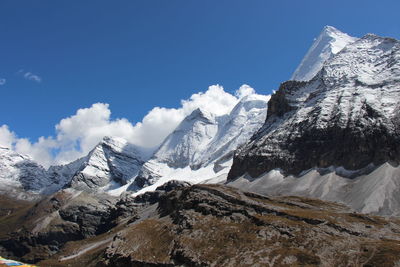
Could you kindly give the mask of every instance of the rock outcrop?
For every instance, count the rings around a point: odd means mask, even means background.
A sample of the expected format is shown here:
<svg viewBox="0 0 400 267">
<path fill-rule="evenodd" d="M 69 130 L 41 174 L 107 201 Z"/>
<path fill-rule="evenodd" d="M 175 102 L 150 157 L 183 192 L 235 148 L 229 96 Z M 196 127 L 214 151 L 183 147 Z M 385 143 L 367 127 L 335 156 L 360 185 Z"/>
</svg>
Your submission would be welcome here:
<svg viewBox="0 0 400 267">
<path fill-rule="evenodd" d="M 30 262 L 37 262 L 41 266 L 223 266 L 307 265 L 314 266 L 323 264 L 328 266 L 362 264 L 376 266 L 384 263 L 391 265 L 400 260 L 400 225 L 397 219 L 354 213 L 343 205 L 312 199 L 297 197 L 267 197 L 220 185 L 189 185 L 176 182 L 170 182 L 149 195 L 132 198 L 127 195 L 118 200 L 113 208 L 97 209 L 88 208 L 94 200 L 84 195 L 75 196 L 72 191 L 64 195 L 58 195 L 36 205 L 21 214 L 14 216 L 21 218 L 35 218 L 39 223 L 29 236 L 27 231 L 21 233 L 21 226 L 15 227 L 11 234 L 2 234 L 0 243 L 3 253 L 8 252 L 8 256 Z M 71 197 L 86 205 L 63 205 Z M 80 219 L 86 219 L 86 223 L 76 224 Z M 48 218 L 45 225 L 40 218 Z M 105 203 L 105 199 L 96 201 Z"/>
</svg>

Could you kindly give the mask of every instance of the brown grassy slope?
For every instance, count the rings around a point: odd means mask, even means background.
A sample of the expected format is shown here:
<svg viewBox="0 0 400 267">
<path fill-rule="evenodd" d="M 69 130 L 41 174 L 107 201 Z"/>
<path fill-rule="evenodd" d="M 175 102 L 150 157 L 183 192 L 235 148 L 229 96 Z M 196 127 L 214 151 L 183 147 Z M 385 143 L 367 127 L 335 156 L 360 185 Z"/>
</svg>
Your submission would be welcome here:
<svg viewBox="0 0 400 267">
<path fill-rule="evenodd" d="M 392 266 L 400 262 L 400 221 L 396 218 L 387 218 L 354 213 L 344 206 L 339 204 L 301 197 L 267 197 L 220 185 L 197 185 L 174 190 L 161 196 L 155 204 L 145 203 L 135 204 L 128 199 L 120 203 L 121 207 L 134 207 L 126 210 L 118 220 L 118 225 L 105 233 L 81 240 L 69 241 L 57 252 L 48 258 L 39 262 L 40 266 L 199 266 Z"/>
</svg>

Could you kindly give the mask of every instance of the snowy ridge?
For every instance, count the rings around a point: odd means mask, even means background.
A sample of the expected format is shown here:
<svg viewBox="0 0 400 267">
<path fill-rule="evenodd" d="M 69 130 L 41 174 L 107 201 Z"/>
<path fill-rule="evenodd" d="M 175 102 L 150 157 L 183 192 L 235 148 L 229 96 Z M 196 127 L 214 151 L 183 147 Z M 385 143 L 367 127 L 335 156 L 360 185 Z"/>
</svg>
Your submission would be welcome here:
<svg viewBox="0 0 400 267">
<path fill-rule="evenodd" d="M 357 38 L 352 37 L 342 32 L 331 26 L 325 26 L 321 33 L 315 40 L 313 44 L 293 74 L 290 80 L 306 81 L 311 80 L 321 69 L 323 65 L 327 60 L 331 58 L 339 52 L 346 46 L 351 43 L 355 42 Z"/>
<path fill-rule="evenodd" d="M 130 144 L 125 140 L 121 138 L 111 137 L 104 137 L 102 141 L 82 160 L 78 170 L 74 173 L 71 181 L 69 185 L 73 188 L 87 191 L 106 190 L 110 190 L 130 182 L 137 174 L 147 157 L 146 153 L 136 146 Z"/>
</svg>

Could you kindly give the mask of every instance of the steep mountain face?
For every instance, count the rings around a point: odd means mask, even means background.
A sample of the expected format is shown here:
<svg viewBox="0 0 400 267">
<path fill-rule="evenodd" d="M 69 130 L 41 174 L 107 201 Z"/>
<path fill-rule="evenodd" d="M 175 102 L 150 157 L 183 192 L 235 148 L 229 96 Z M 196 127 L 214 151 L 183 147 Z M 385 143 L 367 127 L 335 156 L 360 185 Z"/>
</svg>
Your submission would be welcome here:
<svg viewBox="0 0 400 267">
<path fill-rule="evenodd" d="M 219 175 L 223 172 L 227 173 L 227 171 L 231 164 L 231 160 L 233 156 L 233 151 L 240 145 L 246 142 L 261 126 L 265 119 L 267 104 L 270 96 L 263 96 L 254 94 L 242 98 L 229 114 L 218 117 L 214 115 L 198 109 L 194 111 L 187 117 L 182 122 L 173 133 L 168 136 L 155 153 L 152 158 L 143 165 L 135 182 L 129 189 L 135 191 L 140 190 L 142 187 L 151 185 L 157 182 L 163 183 L 172 179 L 184 179 L 193 182 L 199 182 Z"/>
<path fill-rule="evenodd" d="M 164 141 L 152 158 L 159 162 L 166 163 L 169 167 L 176 168 L 182 168 L 188 166 L 195 170 L 201 163 L 201 159 L 204 152 L 208 147 L 208 145 L 217 133 L 218 129 L 218 120 L 221 118 L 216 118 L 213 114 L 205 112 L 200 109 L 196 109 L 179 124 L 179 125 Z"/>
<path fill-rule="evenodd" d="M 144 152 L 139 148 L 129 143 L 125 140 L 121 138 L 111 137 L 104 137 L 102 141 L 84 158 L 70 164 L 59 169 L 57 173 L 64 177 L 71 177 L 68 186 L 78 190 L 91 191 L 95 191 L 100 189 L 105 190 L 110 190 L 115 187 L 119 187 L 126 184 L 137 175 L 139 169 L 147 158 Z M 72 170 L 72 177 L 70 175 Z"/>
<path fill-rule="evenodd" d="M 229 115 L 225 118 L 218 129 L 218 131 L 212 141 L 208 144 L 207 148 L 203 153 L 202 160 L 201 158 L 202 165 L 207 165 L 215 162 L 227 160 L 232 158 L 234 149 L 248 141 L 253 134 L 259 130 L 266 116 L 267 106 L 270 96 L 266 96 L 253 94 L 245 97 L 233 108 Z"/>
<path fill-rule="evenodd" d="M 54 181 L 48 177 L 45 169 L 34 161 L 28 156 L 17 153 L 7 148 L 0 147 L 0 191 L 4 194 L 6 194 L 24 197 L 28 197 L 28 195 L 24 194 L 24 191 L 34 193 L 34 194 L 43 193 L 49 185 L 50 186 Z"/>
<path fill-rule="evenodd" d="M 351 43 L 355 42 L 357 38 L 352 37 L 342 32 L 331 26 L 326 26 L 315 40 L 313 44 L 303 59 L 298 67 L 292 75 L 291 80 L 303 81 L 307 81 L 312 79 L 321 69 L 323 65 L 326 61 L 330 59 L 339 52 L 346 46 Z"/>
<path fill-rule="evenodd" d="M 24 210 L 0 218 L 4 227 L 0 228 L 0 252 L 5 256 L 44 266 L 229 266 L 251 266 L 266 265 L 289 266 L 336 266 L 340 265 L 393 266 L 400 260 L 400 225 L 397 219 L 354 213 L 339 204 L 298 197 L 267 197 L 220 185 L 189 185 L 176 182 L 170 182 L 157 190 L 135 197 L 126 196 L 117 200 L 107 199 L 100 200 L 86 193 L 78 193 L 71 189 L 64 190 Z"/>
<path fill-rule="evenodd" d="M 355 42 L 348 45 L 334 57 L 326 62 L 321 71 L 309 82 L 290 81 L 282 84 L 278 92 L 271 97 L 266 121 L 262 128 L 252 138 L 250 142 L 237 151 L 228 179 L 233 179 L 246 173 L 254 177 L 278 168 L 285 174 L 297 174 L 314 167 L 326 168 L 332 166 L 341 166 L 348 170 L 357 170 L 372 164 L 376 166 L 389 161 L 397 165 L 400 161 L 400 41 L 369 34 Z"/>
<path fill-rule="evenodd" d="M 269 96 L 256 95 L 254 94 L 245 97 L 235 106 L 229 114 L 218 117 L 198 109 L 194 111 L 187 117 L 183 121 L 172 134 L 169 135 L 152 158 L 159 162 L 166 163 L 171 167 L 176 168 L 182 168 L 189 166 L 195 170 L 203 166 L 207 165 L 232 152 L 241 144 L 245 142 L 261 127 L 261 123 L 265 120 L 267 104 Z"/>
</svg>

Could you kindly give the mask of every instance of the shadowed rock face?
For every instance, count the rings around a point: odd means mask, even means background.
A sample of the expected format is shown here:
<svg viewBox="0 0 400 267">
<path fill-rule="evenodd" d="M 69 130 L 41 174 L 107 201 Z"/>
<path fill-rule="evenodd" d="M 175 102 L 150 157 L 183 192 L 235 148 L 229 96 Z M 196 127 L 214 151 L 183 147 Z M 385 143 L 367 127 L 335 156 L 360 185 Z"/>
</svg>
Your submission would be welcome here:
<svg viewBox="0 0 400 267">
<path fill-rule="evenodd" d="M 55 200 L 40 203 L 19 216 L 40 221 L 57 210 L 62 216 L 49 219 L 47 225 L 22 233 L 18 230 L 24 227 L 16 227 L 11 235 L 2 234 L 0 245 L 3 252 L 25 261 L 39 261 L 39 266 L 263 266 L 271 264 L 279 266 L 313 266 L 323 264 L 330 266 L 362 264 L 379 265 L 383 263 L 392 264 L 400 259 L 400 225 L 398 219 L 352 213 L 345 206 L 319 200 L 296 197 L 277 197 L 271 198 L 219 185 L 197 185 L 193 186 L 172 182 L 162 187 L 151 195 L 133 198 L 126 196 L 118 200 L 108 209 L 94 211 L 87 207 L 96 200 L 88 196 L 57 195 Z M 83 218 L 92 222 L 88 228 L 85 224 L 87 236 L 74 222 Z M 65 232 L 76 233 L 67 240 L 56 234 L 55 229 L 61 229 Z M 15 246 L 21 243 L 25 244 L 25 250 L 18 249 L 18 254 Z M 86 210 L 82 214 L 83 205 L 77 207 L 78 199 L 80 203 L 86 202 Z M 41 241 L 40 237 L 46 237 L 46 243 Z M 96 201 L 106 203 L 105 198 Z M 100 218 L 91 220 L 91 215 Z M 101 230 L 91 231 L 94 227 Z"/>
<path fill-rule="evenodd" d="M 24 208 L 16 209 L 7 216 L 0 218 L 2 227 L 9 227 L 8 231 L 1 231 L 0 236 L 0 251 L 6 251 L 2 254 L 13 257 L 17 257 L 26 262 L 36 262 L 46 258 L 58 252 L 63 245 L 69 241 L 80 240 L 103 233 L 115 226 L 113 219 L 114 199 L 106 195 L 93 196 L 85 193 L 71 190 L 64 190 L 57 193 L 40 201 L 35 204 L 29 203 L 25 204 L 29 209 Z M 11 199 L 4 205 L 8 206 L 16 200 Z"/>
<path fill-rule="evenodd" d="M 387 162 L 400 163 L 400 126 L 399 122 L 400 92 L 400 41 L 368 35 L 348 46 L 325 64 L 323 68 L 314 79 L 308 82 L 299 82 L 291 81 L 283 83 L 278 91 L 271 97 L 266 122 L 259 132 L 254 135 L 249 143 L 239 149 L 235 154 L 234 161 L 228 179 L 231 180 L 246 173 L 256 177 L 273 169 L 279 168 L 287 174 L 297 175 L 302 171 L 317 167 L 341 166 L 350 170 L 360 169 L 371 163 L 377 165 Z"/>
</svg>

